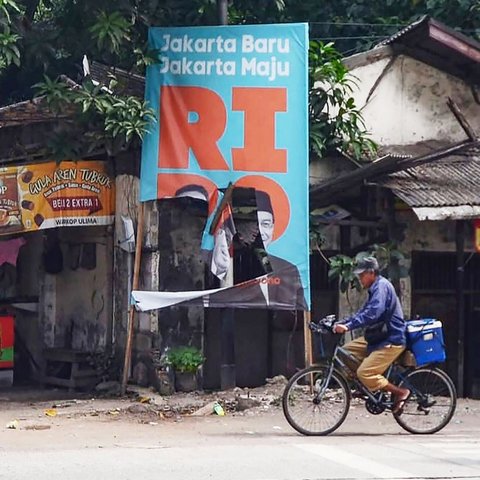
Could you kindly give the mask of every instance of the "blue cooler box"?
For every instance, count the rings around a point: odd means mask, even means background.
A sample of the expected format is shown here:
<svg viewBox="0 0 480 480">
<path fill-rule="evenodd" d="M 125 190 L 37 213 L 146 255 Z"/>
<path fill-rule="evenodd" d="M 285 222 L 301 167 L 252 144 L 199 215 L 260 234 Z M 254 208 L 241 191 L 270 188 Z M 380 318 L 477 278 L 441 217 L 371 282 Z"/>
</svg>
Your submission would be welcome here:
<svg viewBox="0 0 480 480">
<path fill-rule="evenodd" d="M 430 363 L 440 363 L 445 361 L 446 357 L 444 340 L 441 321 L 433 319 L 421 319 L 407 322 L 407 348 L 413 352 L 417 365 L 420 366 Z"/>
</svg>

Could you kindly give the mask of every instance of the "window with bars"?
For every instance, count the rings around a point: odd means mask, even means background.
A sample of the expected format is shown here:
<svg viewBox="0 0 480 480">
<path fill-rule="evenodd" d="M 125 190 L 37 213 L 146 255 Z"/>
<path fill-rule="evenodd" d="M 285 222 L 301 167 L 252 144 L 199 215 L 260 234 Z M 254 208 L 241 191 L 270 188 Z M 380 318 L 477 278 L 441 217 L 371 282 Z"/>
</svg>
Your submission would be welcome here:
<svg viewBox="0 0 480 480">
<path fill-rule="evenodd" d="M 457 277 L 457 266 L 456 253 L 448 252 L 412 252 L 412 289 L 417 291 L 422 290 L 440 290 L 445 291 L 449 290 L 454 291 L 456 287 Z M 480 255 L 476 253 L 466 253 L 464 256 L 464 287 L 466 291 L 480 291 Z"/>
</svg>

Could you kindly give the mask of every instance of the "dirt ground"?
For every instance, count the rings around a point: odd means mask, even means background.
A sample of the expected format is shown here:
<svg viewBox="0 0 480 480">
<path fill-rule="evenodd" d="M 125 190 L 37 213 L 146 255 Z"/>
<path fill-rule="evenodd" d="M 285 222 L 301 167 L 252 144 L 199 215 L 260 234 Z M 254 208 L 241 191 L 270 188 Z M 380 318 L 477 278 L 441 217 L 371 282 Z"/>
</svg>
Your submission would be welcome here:
<svg viewBox="0 0 480 480">
<path fill-rule="evenodd" d="M 238 388 L 225 392 L 204 392 L 178 393 L 168 396 L 162 396 L 151 389 L 129 385 L 125 396 L 108 393 L 104 394 L 94 393 L 70 393 L 61 389 L 12 388 L 7 390 L 0 390 L 0 431 L 10 428 L 15 429 L 44 429 L 48 427 L 48 420 L 54 418 L 58 421 L 63 418 L 101 417 L 105 420 L 133 420 L 141 423 L 160 422 L 166 420 L 175 420 L 188 416 L 204 416 L 222 414 L 220 409 L 216 414 L 214 410 L 215 403 L 219 403 L 225 415 L 255 415 L 280 408 L 281 396 L 286 380 L 282 377 L 276 377 L 264 386 L 254 389 Z"/>
<path fill-rule="evenodd" d="M 206 417 L 223 413 L 227 416 L 241 417 L 246 416 L 254 417 L 281 412 L 281 397 L 286 381 L 283 376 L 268 379 L 266 385 L 256 388 L 237 388 L 224 392 L 204 392 L 178 393 L 168 396 L 162 396 L 151 389 L 129 386 L 125 396 L 106 394 L 69 393 L 60 389 L 46 389 L 16 388 L 0 391 L 0 432 L 10 429 L 39 430 L 50 428 L 53 420 L 59 423 L 63 419 L 79 419 L 89 417 L 98 417 L 103 421 L 123 421 L 150 424 L 157 424 L 167 421 L 177 421 L 186 417 Z M 454 421 L 461 423 L 475 421 L 480 423 L 480 400 L 460 399 Z M 354 414 L 358 419 L 369 418 L 370 414 L 364 409 L 362 400 L 354 400 L 352 405 Z M 220 410 L 215 411 L 215 402 L 221 406 Z"/>
</svg>

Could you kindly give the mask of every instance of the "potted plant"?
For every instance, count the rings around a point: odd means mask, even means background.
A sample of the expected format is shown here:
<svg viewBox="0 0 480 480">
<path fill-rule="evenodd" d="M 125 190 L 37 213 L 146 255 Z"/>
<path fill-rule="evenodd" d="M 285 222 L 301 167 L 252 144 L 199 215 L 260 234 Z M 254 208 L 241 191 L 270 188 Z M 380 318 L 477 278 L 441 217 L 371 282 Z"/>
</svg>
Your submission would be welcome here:
<svg viewBox="0 0 480 480">
<path fill-rule="evenodd" d="M 198 369 L 203 363 L 205 359 L 201 352 L 197 347 L 191 346 L 179 346 L 169 351 L 167 355 L 167 361 L 169 365 L 171 365 L 175 373 L 175 387 L 177 391 L 188 392 L 196 390 L 198 385 L 197 376 Z"/>
</svg>

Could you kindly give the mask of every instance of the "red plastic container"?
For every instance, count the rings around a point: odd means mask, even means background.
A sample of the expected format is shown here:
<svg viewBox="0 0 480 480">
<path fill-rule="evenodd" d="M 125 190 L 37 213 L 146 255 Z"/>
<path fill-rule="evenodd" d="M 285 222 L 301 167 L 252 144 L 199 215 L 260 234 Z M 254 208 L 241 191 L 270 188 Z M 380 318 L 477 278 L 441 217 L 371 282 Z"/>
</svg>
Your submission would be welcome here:
<svg viewBox="0 0 480 480">
<path fill-rule="evenodd" d="M 14 317 L 7 315 L 0 315 L 0 369 L 12 369 L 14 365 Z"/>
</svg>

